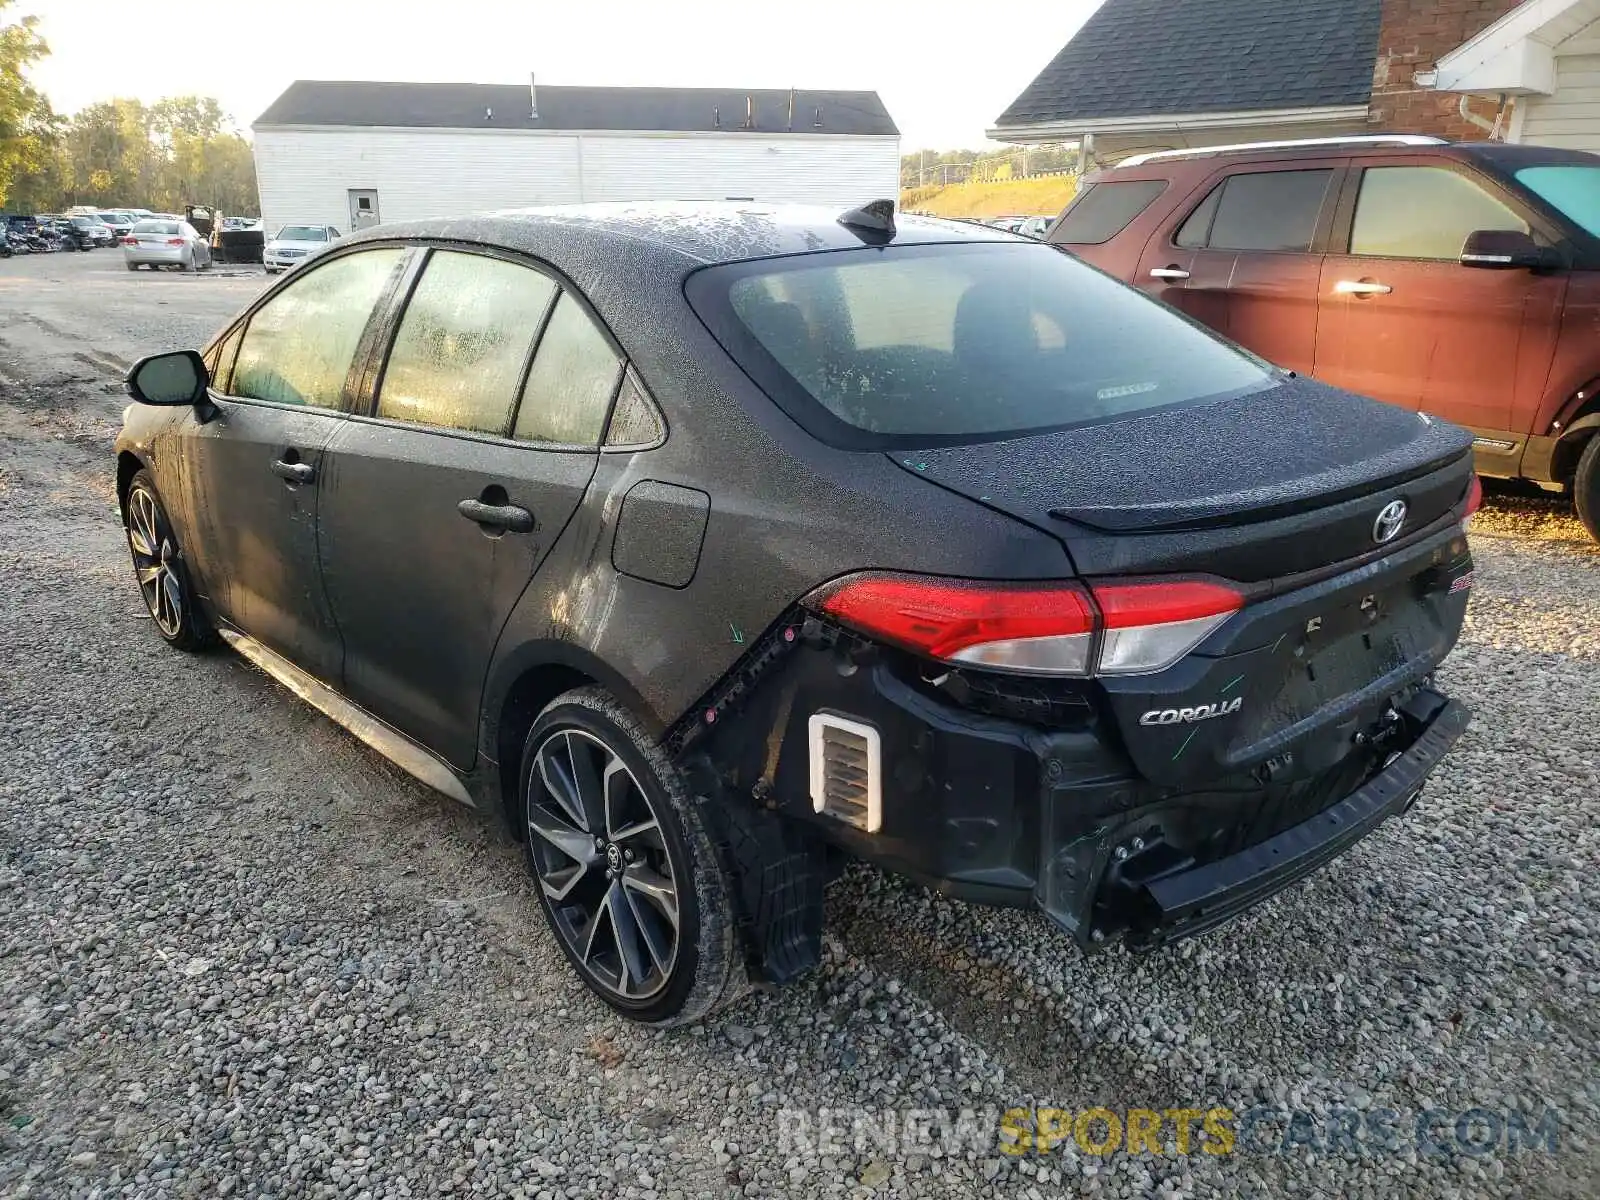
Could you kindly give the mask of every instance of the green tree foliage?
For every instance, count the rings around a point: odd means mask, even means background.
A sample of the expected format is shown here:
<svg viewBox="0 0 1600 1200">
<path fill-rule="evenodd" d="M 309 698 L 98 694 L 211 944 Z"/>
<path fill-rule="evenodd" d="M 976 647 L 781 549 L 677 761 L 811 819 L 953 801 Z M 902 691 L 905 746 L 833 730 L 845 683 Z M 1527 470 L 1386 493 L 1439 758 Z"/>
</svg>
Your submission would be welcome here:
<svg viewBox="0 0 1600 1200">
<path fill-rule="evenodd" d="M 33 63 L 48 54 L 48 48 L 36 31 L 36 17 L 24 16 L 7 24 L 7 10 L 13 6 L 14 0 L 0 0 L 0 207 L 6 204 L 14 181 L 18 176 L 39 171 L 48 155 L 48 137 L 52 116 L 48 103 L 27 81 L 24 72 Z"/>
</svg>

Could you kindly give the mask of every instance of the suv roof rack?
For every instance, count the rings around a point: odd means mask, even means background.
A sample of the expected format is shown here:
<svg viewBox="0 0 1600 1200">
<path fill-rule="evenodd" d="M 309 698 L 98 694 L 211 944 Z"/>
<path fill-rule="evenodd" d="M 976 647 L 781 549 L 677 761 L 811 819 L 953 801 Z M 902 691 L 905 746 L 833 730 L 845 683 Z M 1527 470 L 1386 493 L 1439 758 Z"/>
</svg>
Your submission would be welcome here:
<svg viewBox="0 0 1600 1200">
<path fill-rule="evenodd" d="M 1133 167 L 1156 161 L 1201 157 L 1233 152 L 1342 146 L 1415 146 L 1448 144 L 1445 139 L 1429 135 L 1395 134 L 1391 135 L 1358 135 L 1292 140 L 1269 141 L 1162 151 L 1136 155 L 1117 163 L 1116 167 Z"/>
</svg>

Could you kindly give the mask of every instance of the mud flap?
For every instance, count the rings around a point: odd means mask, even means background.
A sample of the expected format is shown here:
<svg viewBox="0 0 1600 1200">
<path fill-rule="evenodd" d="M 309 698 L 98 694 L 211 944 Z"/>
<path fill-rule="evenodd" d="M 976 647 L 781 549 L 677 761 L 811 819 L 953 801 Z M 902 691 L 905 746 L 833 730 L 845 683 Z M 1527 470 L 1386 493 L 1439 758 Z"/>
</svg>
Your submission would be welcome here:
<svg viewBox="0 0 1600 1200">
<path fill-rule="evenodd" d="M 824 843 L 796 822 L 748 804 L 712 799 L 696 794 L 728 871 L 750 980 L 775 985 L 784 984 L 819 963 L 827 866 Z"/>
</svg>

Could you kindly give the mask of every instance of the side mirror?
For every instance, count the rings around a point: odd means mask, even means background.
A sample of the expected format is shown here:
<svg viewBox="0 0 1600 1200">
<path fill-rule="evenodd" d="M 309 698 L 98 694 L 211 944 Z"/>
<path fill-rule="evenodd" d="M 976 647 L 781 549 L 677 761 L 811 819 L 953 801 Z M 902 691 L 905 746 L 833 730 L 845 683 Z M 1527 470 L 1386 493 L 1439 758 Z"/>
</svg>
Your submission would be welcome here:
<svg viewBox="0 0 1600 1200">
<path fill-rule="evenodd" d="M 207 369 L 201 355 L 195 350 L 182 350 L 148 356 L 135 363 L 125 377 L 125 388 L 136 402 L 155 406 L 198 405 L 205 401 L 209 381 Z"/>
<path fill-rule="evenodd" d="M 1486 269 L 1536 269 L 1550 264 L 1550 255 L 1534 241 L 1528 233 L 1512 230 L 1481 230 L 1468 234 L 1458 261 L 1464 266 Z"/>
</svg>

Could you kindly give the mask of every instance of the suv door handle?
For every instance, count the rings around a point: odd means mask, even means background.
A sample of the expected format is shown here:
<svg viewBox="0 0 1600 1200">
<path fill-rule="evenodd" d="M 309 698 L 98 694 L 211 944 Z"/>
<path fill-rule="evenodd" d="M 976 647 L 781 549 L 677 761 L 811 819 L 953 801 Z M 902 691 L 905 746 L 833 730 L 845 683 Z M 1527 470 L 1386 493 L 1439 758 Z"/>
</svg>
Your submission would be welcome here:
<svg viewBox="0 0 1600 1200">
<path fill-rule="evenodd" d="M 526 509 L 513 505 L 491 505 L 476 499 L 463 499 L 457 504 L 458 511 L 461 516 L 485 528 L 520 533 L 532 532 L 535 527 L 534 516 Z"/>
<path fill-rule="evenodd" d="M 1190 272 L 1177 267 L 1153 268 L 1149 273 L 1150 277 L 1155 279 L 1173 281 L 1182 281 L 1190 278 Z"/>
<path fill-rule="evenodd" d="M 1334 286 L 1333 291 L 1334 295 L 1346 295 L 1360 297 L 1391 294 L 1392 290 L 1390 286 L 1371 280 L 1340 280 Z"/>
<path fill-rule="evenodd" d="M 312 482 L 315 477 L 315 470 L 312 465 L 300 462 L 292 462 L 278 459 L 271 462 L 271 470 L 281 478 L 291 483 L 303 484 Z"/>
</svg>

